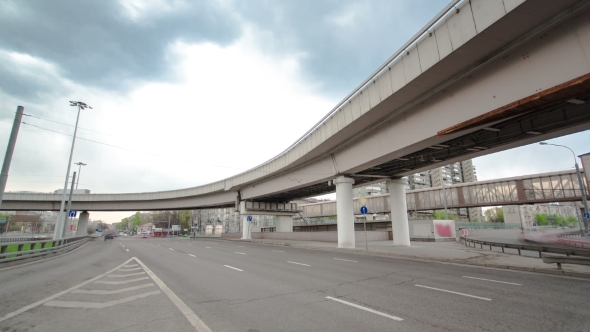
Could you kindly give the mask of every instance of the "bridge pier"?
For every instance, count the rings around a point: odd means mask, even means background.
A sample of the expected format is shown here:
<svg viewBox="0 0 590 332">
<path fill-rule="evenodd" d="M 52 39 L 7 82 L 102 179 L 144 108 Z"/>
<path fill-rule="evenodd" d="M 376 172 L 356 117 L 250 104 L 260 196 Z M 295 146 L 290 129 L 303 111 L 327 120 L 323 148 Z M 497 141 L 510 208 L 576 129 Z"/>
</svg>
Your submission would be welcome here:
<svg viewBox="0 0 590 332">
<path fill-rule="evenodd" d="M 248 216 L 243 214 L 241 215 L 242 221 L 242 240 L 248 240 L 252 239 L 251 236 L 250 222 L 247 220 Z"/>
<path fill-rule="evenodd" d="M 277 215 L 276 218 L 277 222 L 276 227 L 276 232 L 293 232 L 293 220 L 292 216 Z"/>
<path fill-rule="evenodd" d="M 390 194 L 389 201 L 390 202 L 393 240 L 393 246 L 410 246 L 409 227 L 407 213 L 407 209 L 405 189 L 406 179 L 393 179 L 387 181 L 387 187 Z"/>
<path fill-rule="evenodd" d="M 83 211 L 79 216 L 77 229 L 76 234 L 76 236 L 83 236 L 87 235 L 87 228 L 89 219 L 89 215 L 88 211 Z"/>
<path fill-rule="evenodd" d="M 337 207 L 337 222 L 338 244 L 338 248 L 355 248 L 355 237 L 353 203 L 352 185 L 354 184 L 354 179 L 341 176 L 332 181 L 336 185 Z"/>
</svg>

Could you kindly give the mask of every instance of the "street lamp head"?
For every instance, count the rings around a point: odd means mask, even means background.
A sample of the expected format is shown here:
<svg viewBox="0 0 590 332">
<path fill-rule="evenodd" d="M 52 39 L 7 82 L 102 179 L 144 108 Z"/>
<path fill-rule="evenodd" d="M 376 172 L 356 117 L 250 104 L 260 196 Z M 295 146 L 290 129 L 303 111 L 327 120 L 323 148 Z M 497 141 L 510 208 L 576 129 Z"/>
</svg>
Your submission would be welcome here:
<svg viewBox="0 0 590 332">
<path fill-rule="evenodd" d="M 548 145 L 548 143 L 544 142 L 539 142 L 539 145 Z"/>
<path fill-rule="evenodd" d="M 70 106 L 77 106 L 81 108 L 81 109 L 85 109 L 88 108 L 92 109 L 92 107 L 85 103 L 80 101 L 68 101 L 70 102 Z"/>
</svg>

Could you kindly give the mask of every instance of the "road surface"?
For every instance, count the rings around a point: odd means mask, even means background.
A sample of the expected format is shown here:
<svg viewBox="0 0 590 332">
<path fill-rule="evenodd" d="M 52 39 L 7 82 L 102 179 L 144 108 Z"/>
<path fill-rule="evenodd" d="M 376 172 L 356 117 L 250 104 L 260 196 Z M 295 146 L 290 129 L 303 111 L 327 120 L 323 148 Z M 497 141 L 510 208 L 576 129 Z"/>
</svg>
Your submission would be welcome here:
<svg viewBox="0 0 590 332">
<path fill-rule="evenodd" d="M 589 331 L 590 315 L 587 304 L 590 296 L 590 283 L 586 280 L 383 257 L 320 251 L 288 247 L 205 239 L 143 239 L 118 237 L 111 241 L 93 241 L 68 254 L 18 267 L 4 268 L 0 265 L 0 331 L 301 331 Z"/>
</svg>

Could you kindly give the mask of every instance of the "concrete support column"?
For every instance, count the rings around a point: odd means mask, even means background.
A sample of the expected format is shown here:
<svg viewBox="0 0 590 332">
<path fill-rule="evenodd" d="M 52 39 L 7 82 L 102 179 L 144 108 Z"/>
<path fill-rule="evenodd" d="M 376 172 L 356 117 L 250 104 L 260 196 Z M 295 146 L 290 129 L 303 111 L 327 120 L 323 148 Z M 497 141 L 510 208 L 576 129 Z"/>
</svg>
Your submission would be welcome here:
<svg viewBox="0 0 590 332">
<path fill-rule="evenodd" d="M 292 216 L 278 216 L 276 217 L 277 223 L 276 228 L 276 232 L 292 232 L 293 230 L 293 220 Z"/>
<path fill-rule="evenodd" d="M 405 191 L 406 179 L 393 179 L 386 182 L 390 195 L 390 201 L 393 241 L 393 246 L 410 246 L 409 227 L 407 213 L 406 196 Z"/>
<path fill-rule="evenodd" d="M 250 226 L 251 226 L 247 219 L 248 216 L 243 214 L 241 215 L 242 221 L 242 234 L 243 234 L 241 239 L 243 240 L 247 240 L 251 239 L 251 233 Z"/>
<path fill-rule="evenodd" d="M 355 248 L 354 212 L 353 211 L 353 199 L 352 186 L 354 183 L 354 179 L 341 176 L 332 181 L 336 186 L 337 212 L 337 221 L 338 243 L 338 248 Z"/>
<path fill-rule="evenodd" d="M 83 236 L 87 235 L 87 229 L 89 218 L 89 214 L 87 211 L 83 211 L 79 216 L 78 225 L 76 233 L 76 236 Z"/>
</svg>

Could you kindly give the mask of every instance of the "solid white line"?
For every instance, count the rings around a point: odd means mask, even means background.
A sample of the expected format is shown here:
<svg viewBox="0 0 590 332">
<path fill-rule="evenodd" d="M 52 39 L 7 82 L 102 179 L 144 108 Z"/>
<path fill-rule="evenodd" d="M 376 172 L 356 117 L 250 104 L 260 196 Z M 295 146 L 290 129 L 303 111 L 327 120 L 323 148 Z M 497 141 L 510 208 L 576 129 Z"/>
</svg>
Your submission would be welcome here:
<svg viewBox="0 0 590 332">
<path fill-rule="evenodd" d="M 224 265 L 224 266 L 235 270 L 242 271 L 243 273 L 243 270 L 227 265 Z"/>
<path fill-rule="evenodd" d="M 311 265 L 300 263 L 295 262 L 287 261 L 288 263 L 300 265 L 307 266 L 311 266 Z"/>
<path fill-rule="evenodd" d="M 246 255 L 246 253 L 236 252 L 235 253 L 243 255 Z"/>
<path fill-rule="evenodd" d="M 132 264 L 123 266 L 124 267 L 135 267 L 139 265 L 137 264 Z"/>
<path fill-rule="evenodd" d="M 363 310 L 379 315 L 395 320 L 399 321 L 403 321 L 403 319 L 398 317 L 394 316 L 381 312 L 365 307 L 349 302 L 339 299 L 328 296 L 325 298 L 335 301 L 354 307 Z"/>
<path fill-rule="evenodd" d="M 515 285 L 522 285 L 522 284 L 507 282 L 494 280 L 479 278 L 467 276 L 462 276 L 465 278 L 475 279 L 480 280 L 493 282 L 506 284 Z"/>
<path fill-rule="evenodd" d="M 0 318 L 0 322 L 4 321 L 13 317 L 19 314 L 27 311 L 45 303 L 65 294 L 77 289 L 85 285 L 95 281 L 115 271 L 126 264 L 134 258 L 131 258 L 122 264 L 107 272 L 77 285 L 61 292 L 55 294 L 51 296 L 24 307 L 8 314 Z"/>
<path fill-rule="evenodd" d="M 479 299 L 484 300 L 491 301 L 491 299 L 477 296 L 467 294 L 463 293 L 456 292 L 442 289 L 435 288 L 416 284 L 415 286 L 425 288 L 431 289 L 454 294 L 470 297 Z"/>
<path fill-rule="evenodd" d="M 132 276 L 138 275 L 142 275 L 146 273 L 144 272 L 138 272 L 136 273 L 127 274 L 121 275 L 115 275 L 111 274 L 106 277 L 120 278 Z"/>
<path fill-rule="evenodd" d="M 175 250 L 173 248 L 169 248 L 171 250 Z"/>
<path fill-rule="evenodd" d="M 120 269 L 117 271 L 126 272 L 138 270 L 141 270 L 141 268 L 139 267 L 135 268 L 127 269 Z"/>
<path fill-rule="evenodd" d="M 144 264 L 138 259 L 135 256 L 134 258 L 143 268 L 148 274 L 177 307 L 187 319 L 196 330 L 200 332 L 213 332 L 207 326 L 186 304 L 173 292 Z"/>
<path fill-rule="evenodd" d="M 147 287 L 154 286 L 153 282 L 148 284 L 146 284 L 115 290 L 110 291 L 104 290 L 90 290 L 78 289 L 71 292 L 72 293 L 88 294 L 99 295 L 103 295 L 116 294 L 120 293 L 139 289 Z"/>
<path fill-rule="evenodd" d="M 346 261 L 351 262 L 359 262 L 357 261 L 344 259 L 334 258 L 336 260 Z"/>
<path fill-rule="evenodd" d="M 46 306 L 60 307 L 71 308 L 89 308 L 100 309 L 132 301 L 138 299 L 146 297 L 152 295 L 156 295 L 162 293 L 158 290 L 150 292 L 136 295 L 135 295 L 121 299 L 102 303 L 98 302 L 67 301 L 50 301 L 44 304 Z"/>
<path fill-rule="evenodd" d="M 276 252 L 285 252 L 283 251 L 275 250 L 271 250 L 271 251 Z"/>
<path fill-rule="evenodd" d="M 104 284 L 117 285 L 122 284 L 143 280 L 149 279 L 149 277 L 142 277 L 134 279 L 119 281 L 105 281 L 101 280 L 95 281 L 95 283 L 100 284 Z"/>
<path fill-rule="evenodd" d="M 196 257 L 196 256 L 192 254 L 188 254 L 189 256 Z"/>
</svg>

